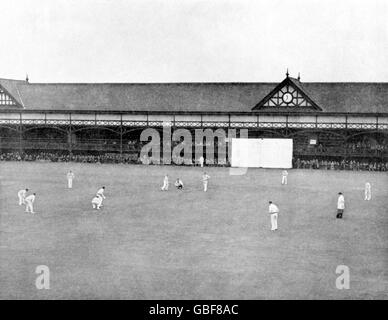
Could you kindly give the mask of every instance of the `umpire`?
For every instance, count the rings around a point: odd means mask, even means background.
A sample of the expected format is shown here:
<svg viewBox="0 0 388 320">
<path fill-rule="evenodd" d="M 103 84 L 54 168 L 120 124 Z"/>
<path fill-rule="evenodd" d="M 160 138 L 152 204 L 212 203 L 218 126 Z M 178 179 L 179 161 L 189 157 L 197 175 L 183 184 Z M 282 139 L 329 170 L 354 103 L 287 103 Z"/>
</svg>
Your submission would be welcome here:
<svg viewBox="0 0 388 320">
<path fill-rule="evenodd" d="M 337 214 L 336 218 L 341 219 L 342 219 L 343 214 L 345 207 L 345 200 L 343 195 L 340 191 L 338 194 L 339 195 L 337 203 Z"/>
</svg>

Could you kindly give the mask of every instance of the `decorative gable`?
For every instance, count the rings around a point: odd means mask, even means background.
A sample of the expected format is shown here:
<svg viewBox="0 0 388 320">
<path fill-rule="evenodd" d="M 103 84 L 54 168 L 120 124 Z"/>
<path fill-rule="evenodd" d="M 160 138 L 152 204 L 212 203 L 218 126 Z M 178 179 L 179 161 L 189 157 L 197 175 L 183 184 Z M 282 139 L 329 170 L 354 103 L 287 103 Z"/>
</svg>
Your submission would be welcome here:
<svg viewBox="0 0 388 320">
<path fill-rule="evenodd" d="M 285 111 L 286 110 L 293 111 L 291 110 L 300 111 L 323 111 L 307 94 L 303 89 L 301 84 L 299 80 L 291 78 L 287 76 L 288 77 L 278 85 L 261 101 L 251 110 Z"/>
<path fill-rule="evenodd" d="M 0 85 L 0 107 L 7 107 L 20 106 L 18 102 Z"/>
</svg>

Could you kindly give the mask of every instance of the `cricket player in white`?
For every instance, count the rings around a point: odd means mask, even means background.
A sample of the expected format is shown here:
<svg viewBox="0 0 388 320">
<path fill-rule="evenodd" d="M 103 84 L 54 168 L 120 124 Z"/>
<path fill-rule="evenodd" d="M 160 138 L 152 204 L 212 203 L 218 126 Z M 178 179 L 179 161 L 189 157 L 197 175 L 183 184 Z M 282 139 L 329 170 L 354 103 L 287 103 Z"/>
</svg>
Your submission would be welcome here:
<svg viewBox="0 0 388 320">
<path fill-rule="evenodd" d="M 365 187 L 365 200 L 367 201 L 371 200 L 371 184 L 368 182 L 366 182 Z"/>
<path fill-rule="evenodd" d="M 163 191 L 167 191 L 169 186 L 169 180 L 168 175 L 165 175 L 163 182 L 163 185 L 161 189 Z"/>
<path fill-rule="evenodd" d="M 199 159 L 200 166 L 203 167 L 204 165 L 204 158 L 202 155 Z"/>
<path fill-rule="evenodd" d="M 27 188 L 25 189 L 23 189 L 18 192 L 19 205 L 24 205 L 25 203 L 26 193 L 27 193 L 29 189 Z"/>
<path fill-rule="evenodd" d="M 33 214 L 35 213 L 33 209 L 33 204 L 35 200 L 36 193 L 32 193 L 34 194 L 30 195 L 25 198 L 26 210 L 27 213 L 31 213 Z"/>
<path fill-rule="evenodd" d="M 104 196 L 105 186 L 104 186 L 98 190 L 96 194 L 96 196 L 101 198 L 101 202 L 100 206 L 102 206 L 102 204 L 103 200 L 107 197 Z"/>
<path fill-rule="evenodd" d="M 271 219 L 271 231 L 274 231 L 278 229 L 278 227 L 277 223 L 279 210 L 277 206 L 270 201 L 269 202 L 269 211 Z"/>
<path fill-rule="evenodd" d="M 101 197 L 96 195 L 92 200 L 92 205 L 94 210 L 95 209 L 100 210 L 100 208 L 102 205 L 102 199 Z"/>
<path fill-rule="evenodd" d="M 176 182 L 175 180 L 175 185 L 177 189 L 182 190 L 183 190 L 184 184 L 183 186 L 183 181 L 179 178 L 177 178 Z"/>
<path fill-rule="evenodd" d="M 287 178 L 288 174 L 287 170 L 283 170 L 282 173 L 282 180 L 281 184 L 283 185 L 287 185 Z"/>
<path fill-rule="evenodd" d="M 339 219 L 342 219 L 343 214 L 345 207 L 345 200 L 343 195 L 340 191 L 338 194 L 339 195 L 337 203 L 337 216 L 335 216 Z"/>
<path fill-rule="evenodd" d="M 208 182 L 210 178 L 210 177 L 205 171 L 202 178 L 203 182 L 204 192 L 207 192 Z"/>
<path fill-rule="evenodd" d="M 71 170 L 67 173 L 68 187 L 70 190 L 72 187 L 73 180 L 75 176 L 74 175 L 74 174 Z"/>
</svg>

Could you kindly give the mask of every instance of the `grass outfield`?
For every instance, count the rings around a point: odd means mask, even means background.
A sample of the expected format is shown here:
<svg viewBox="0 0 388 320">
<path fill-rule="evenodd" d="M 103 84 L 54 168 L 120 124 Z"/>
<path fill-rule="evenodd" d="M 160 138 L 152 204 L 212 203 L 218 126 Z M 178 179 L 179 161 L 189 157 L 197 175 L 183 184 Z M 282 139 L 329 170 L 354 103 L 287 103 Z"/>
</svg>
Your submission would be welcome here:
<svg viewBox="0 0 388 320">
<path fill-rule="evenodd" d="M 202 191 L 201 168 L 179 167 L 49 163 L 29 163 L 1 162 L 0 168 L 0 299 L 234 299 L 345 299 L 354 298 L 369 299 L 388 299 L 388 173 L 308 170 L 289 170 L 289 186 L 280 186 L 280 170 L 251 169 L 244 175 L 229 175 L 228 168 L 205 168 L 211 177 L 208 194 Z M 17 191 L 25 186 L 38 193 L 34 208 L 38 213 L 34 216 L 24 213 L 24 208 L 17 205 Z M 35 286 L 37 265 L 47 265 L 50 269 L 50 290 L 37 290 Z M 335 285 L 337 265 L 347 265 L 350 269 L 350 290 L 338 290 Z M 271 233 L 267 200 L 273 200 L 280 208 L 279 231 Z M 104 208 L 99 215 L 91 209 L 91 199 L 101 185 L 106 185 Z M 343 221 L 335 219 L 337 195 L 340 190 L 345 194 L 346 208 Z M 363 201 L 363 188 L 366 180 L 372 183 L 372 202 Z M 71 168 L 76 175 L 72 191 L 67 189 L 66 173 Z M 170 192 L 160 191 L 165 172 L 170 175 Z M 171 186 L 176 177 L 182 178 L 186 188 L 181 192 Z"/>
</svg>

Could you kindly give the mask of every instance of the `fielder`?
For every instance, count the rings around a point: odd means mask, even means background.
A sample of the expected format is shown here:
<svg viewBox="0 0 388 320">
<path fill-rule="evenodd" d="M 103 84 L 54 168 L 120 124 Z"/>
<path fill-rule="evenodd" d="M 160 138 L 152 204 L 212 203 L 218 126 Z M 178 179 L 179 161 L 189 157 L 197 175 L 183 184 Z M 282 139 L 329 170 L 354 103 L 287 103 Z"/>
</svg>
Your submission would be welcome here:
<svg viewBox="0 0 388 320">
<path fill-rule="evenodd" d="M 169 180 L 168 175 L 165 175 L 163 182 L 163 185 L 161 189 L 163 191 L 167 191 L 169 186 Z"/>
<path fill-rule="evenodd" d="M 277 222 L 278 218 L 279 209 L 276 205 L 271 202 L 273 201 L 269 201 L 269 212 L 271 220 L 271 231 L 276 231 L 278 228 Z"/>
<path fill-rule="evenodd" d="M 102 205 L 102 199 L 101 197 L 96 195 L 92 200 L 92 205 L 94 210 L 95 209 L 100 210 L 100 208 Z"/>
<path fill-rule="evenodd" d="M 29 189 L 27 188 L 25 189 L 23 189 L 19 191 L 17 195 L 18 195 L 19 202 L 19 206 L 25 204 L 26 193 L 27 193 Z"/>
<path fill-rule="evenodd" d="M 343 214 L 345 207 L 345 200 L 343 195 L 340 191 L 338 194 L 339 195 L 337 203 L 337 216 L 335 216 L 339 219 L 342 219 Z"/>
<path fill-rule="evenodd" d="M 178 178 L 177 179 L 175 182 L 175 185 L 178 190 L 182 190 L 184 186 L 182 180 Z"/>
<path fill-rule="evenodd" d="M 208 182 L 210 178 L 210 177 L 205 171 L 202 178 L 203 182 L 204 192 L 207 192 Z"/>
<path fill-rule="evenodd" d="M 365 187 L 365 199 L 366 201 L 370 201 L 371 199 L 371 184 L 368 182 L 366 182 Z"/>
<path fill-rule="evenodd" d="M 73 180 L 75 176 L 74 175 L 74 174 L 71 170 L 67 173 L 68 187 L 70 190 L 72 187 Z"/>
<path fill-rule="evenodd" d="M 32 193 L 34 194 L 28 196 L 25 198 L 26 210 L 25 212 L 34 214 L 35 213 L 33 209 L 33 204 L 35 200 L 36 193 Z"/>
<path fill-rule="evenodd" d="M 287 185 L 287 178 L 288 174 L 287 170 L 283 170 L 282 173 L 282 180 L 281 184 L 283 185 Z"/>
<path fill-rule="evenodd" d="M 101 201 L 100 206 L 100 207 L 104 205 L 102 204 L 104 199 L 106 199 L 105 194 L 104 196 L 105 186 L 104 186 L 102 187 L 97 191 L 96 196 L 97 197 L 99 197 Z"/>
</svg>

